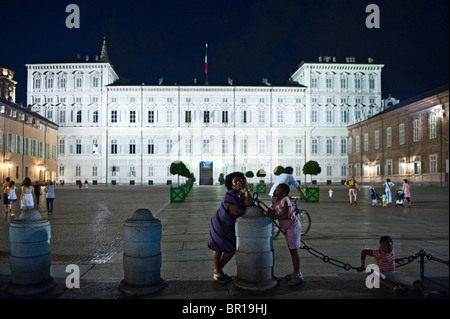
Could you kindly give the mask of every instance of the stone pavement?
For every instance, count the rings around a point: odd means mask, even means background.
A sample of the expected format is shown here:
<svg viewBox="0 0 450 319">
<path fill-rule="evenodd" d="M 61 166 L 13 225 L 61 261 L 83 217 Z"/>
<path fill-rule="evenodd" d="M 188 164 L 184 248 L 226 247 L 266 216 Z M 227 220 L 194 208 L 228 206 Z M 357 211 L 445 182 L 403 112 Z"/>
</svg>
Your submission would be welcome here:
<svg viewBox="0 0 450 319">
<path fill-rule="evenodd" d="M 291 259 L 284 239 L 281 235 L 274 242 L 275 257 L 274 274 L 279 281 L 278 285 L 270 291 L 256 293 L 239 290 L 231 283 L 224 285 L 212 281 L 213 268 L 212 255 L 206 244 L 211 216 L 217 209 L 226 190 L 224 186 L 194 186 L 184 203 L 169 203 L 169 190 L 167 186 L 90 186 L 88 190 L 65 186 L 56 189 L 55 212 L 53 216 L 47 216 L 44 203 L 40 203 L 39 209 L 43 217 L 50 219 L 52 236 L 50 246 L 52 257 L 51 275 L 58 284 L 51 292 L 38 296 L 31 296 L 26 299 L 124 299 L 117 289 L 123 277 L 123 223 L 136 209 L 147 208 L 161 221 L 163 229 L 161 245 L 162 259 L 161 277 L 167 282 L 167 287 L 143 299 L 178 299 L 182 302 L 208 300 L 331 299 L 396 299 L 387 288 L 369 289 L 365 286 L 366 273 L 359 273 L 352 269 L 348 271 L 326 263 L 304 250 L 300 250 L 301 270 L 304 276 L 304 282 L 301 286 L 289 287 L 283 277 L 292 271 Z M 422 249 L 437 258 L 447 261 L 449 249 L 449 209 L 448 188 L 412 187 L 413 208 L 387 207 L 372 207 L 367 185 L 363 186 L 359 195 L 358 205 L 349 205 L 346 187 L 333 185 L 333 198 L 328 197 L 329 186 L 320 186 L 320 201 L 316 203 L 301 203 L 302 208 L 308 210 L 312 219 L 311 230 L 303 238 L 307 245 L 327 255 L 356 267 L 360 266 L 360 251 L 364 248 L 377 248 L 379 237 L 387 234 L 393 238 L 397 257 L 406 257 L 416 254 Z M 10 220 L 2 211 L 0 223 L 0 299 L 15 299 L 4 292 L 10 277 L 8 228 Z M 448 292 L 449 282 L 449 269 L 447 265 L 433 261 L 426 261 L 424 284 L 431 289 Z M 65 267 L 69 264 L 78 264 L 81 272 L 80 288 L 66 289 L 65 284 Z M 415 277 L 419 275 L 419 263 L 415 261 L 399 269 Z M 230 275 L 236 276 L 236 265 L 234 257 L 224 270 Z M 422 297 L 411 287 L 407 296 L 400 299 L 417 299 Z M 263 193 L 259 198 L 269 205 L 269 197 Z M 291 187 L 291 195 L 296 195 L 297 191 Z M 366 265 L 374 262 L 368 257 Z"/>
</svg>

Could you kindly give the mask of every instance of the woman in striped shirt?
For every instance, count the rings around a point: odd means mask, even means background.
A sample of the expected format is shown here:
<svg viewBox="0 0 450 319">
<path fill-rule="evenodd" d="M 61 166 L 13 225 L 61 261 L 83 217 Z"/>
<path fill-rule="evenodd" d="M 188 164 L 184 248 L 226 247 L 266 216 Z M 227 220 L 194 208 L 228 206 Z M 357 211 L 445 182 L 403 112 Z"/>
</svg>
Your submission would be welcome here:
<svg viewBox="0 0 450 319">
<path fill-rule="evenodd" d="M 226 176 L 225 186 L 228 190 L 223 199 L 219 208 L 211 219 L 208 241 L 208 247 L 213 250 L 214 274 L 213 279 L 221 283 L 227 283 L 231 278 L 223 272 L 223 268 L 235 254 L 236 246 L 235 223 L 237 218 L 243 214 L 246 207 L 252 204 L 247 182 L 243 173 L 239 172 L 235 172 Z M 241 193 L 244 187 L 245 192 Z"/>
</svg>

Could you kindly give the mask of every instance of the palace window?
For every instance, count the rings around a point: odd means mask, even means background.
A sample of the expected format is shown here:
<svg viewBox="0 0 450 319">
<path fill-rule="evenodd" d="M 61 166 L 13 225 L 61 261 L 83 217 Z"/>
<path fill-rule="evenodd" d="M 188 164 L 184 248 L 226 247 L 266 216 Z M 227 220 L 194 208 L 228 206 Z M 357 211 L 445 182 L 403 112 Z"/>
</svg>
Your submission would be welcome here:
<svg viewBox="0 0 450 319">
<path fill-rule="evenodd" d="M 420 128 L 419 123 L 420 125 L 419 119 L 415 119 L 413 122 L 413 140 L 414 142 L 418 142 L 420 139 Z"/>
<path fill-rule="evenodd" d="M 155 123 L 155 118 L 154 113 L 156 113 L 152 110 L 150 111 L 148 111 L 148 123 Z"/>
<path fill-rule="evenodd" d="M 111 113 L 111 123 L 117 123 L 117 110 L 112 110 Z"/>
<path fill-rule="evenodd" d="M 206 123 L 210 123 L 210 112 L 208 111 L 204 111 L 203 114 L 203 122 Z"/>
<path fill-rule="evenodd" d="M 192 121 L 191 111 L 185 111 L 185 123 L 191 123 Z"/>
<path fill-rule="evenodd" d="M 429 120 L 429 138 L 432 139 L 436 138 L 436 115 L 430 115 Z"/>
<path fill-rule="evenodd" d="M 148 154 L 155 154 L 155 146 L 154 141 L 153 139 L 149 139 L 148 142 L 147 146 L 147 150 Z"/>
<path fill-rule="evenodd" d="M 111 141 L 111 154 L 118 154 L 118 148 L 117 141 L 118 140 L 114 139 L 112 140 Z"/>
<path fill-rule="evenodd" d="M 228 123 L 228 111 L 222 111 L 222 123 Z"/>
</svg>

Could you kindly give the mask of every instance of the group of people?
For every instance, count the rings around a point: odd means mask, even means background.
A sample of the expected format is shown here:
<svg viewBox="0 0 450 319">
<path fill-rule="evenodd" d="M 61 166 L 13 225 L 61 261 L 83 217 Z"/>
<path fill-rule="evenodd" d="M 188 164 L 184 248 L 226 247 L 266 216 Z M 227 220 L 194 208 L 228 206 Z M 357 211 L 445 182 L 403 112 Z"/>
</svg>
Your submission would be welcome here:
<svg viewBox="0 0 450 319">
<path fill-rule="evenodd" d="M 348 196 L 349 194 L 350 205 L 354 204 L 357 205 L 357 193 L 356 189 L 361 190 L 353 176 L 351 179 L 347 180 L 344 185 L 348 187 L 349 191 Z M 384 194 L 381 196 L 382 200 L 383 206 L 387 206 L 388 204 L 392 203 L 392 192 L 391 190 L 395 185 L 388 177 L 382 185 L 384 186 L 385 190 Z M 410 186 L 407 179 L 403 179 L 402 191 L 405 199 L 408 203 L 408 208 L 411 208 L 411 203 Z"/>
<path fill-rule="evenodd" d="M 211 219 L 208 240 L 208 246 L 213 252 L 214 273 L 212 278 L 219 283 L 227 283 L 233 279 L 223 271 L 224 267 L 231 259 L 235 253 L 236 245 L 235 225 L 237 218 L 244 214 L 245 208 L 253 204 L 246 179 L 242 172 L 235 172 L 226 176 L 225 185 L 228 188 L 219 208 Z M 307 198 L 299 184 L 292 176 L 293 169 L 289 166 L 276 180 L 269 193 L 272 198 L 272 202 L 266 213 L 279 221 L 280 226 L 283 230 L 292 261 L 293 273 L 287 275 L 288 285 L 295 286 L 303 283 L 303 276 L 300 270 L 300 260 L 298 252 L 301 240 L 301 224 L 295 215 L 289 197 L 291 185 L 295 187 L 303 198 Z M 420 279 L 411 279 L 396 270 L 396 263 L 401 263 L 403 259 L 396 259 L 392 240 L 388 235 L 380 238 L 380 247 L 375 250 L 365 249 L 361 250 L 361 266 L 357 268 L 358 272 L 365 271 L 365 256 L 373 256 L 379 271 L 377 274 L 381 284 L 391 289 L 397 296 L 405 293 L 404 285 L 412 285 L 421 291 L 425 299 L 438 297 L 438 292 L 428 290 Z M 349 187 L 350 202 L 352 205 L 352 195 L 356 206 L 356 189 L 360 190 L 356 181 L 352 178 L 344 184 Z M 409 185 L 405 179 L 403 189 L 409 201 Z M 389 189 L 395 185 L 387 179 L 385 186 Z"/>
<path fill-rule="evenodd" d="M 7 176 L 6 181 L 3 185 L 3 203 L 5 206 L 5 213 L 11 215 L 9 216 L 14 216 L 14 209 L 16 201 L 20 202 L 19 203 L 19 209 L 22 211 L 30 210 L 38 207 L 39 203 L 39 198 L 41 194 L 41 188 L 38 182 L 32 185 L 31 179 L 27 177 L 23 180 L 20 193 L 20 197 L 18 197 L 16 183 Z M 53 214 L 53 204 L 55 197 L 55 190 L 53 182 L 50 181 L 48 185 L 46 185 L 45 189 L 47 212 L 49 214 Z"/>
<path fill-rule="evenodd" d="M 221 283 L 226 283 L 230 281 L 231 277 L 224 273 L 223 268 L 228 263 L 235 253 L 236 247 L 236 242 L 235 225 L 236 219 L 242 215 L 247 207 L 253 204 L 248 188 L 248 183 L 243 173 L 239 172 L 235 172 L 226 176 L 225 185 L 228 190 L 225 195 L 219 208 L 211 218 L 210 229 L 208 239 L 208 246 L 213 252 L 214 273 L 213 279 Z M 289 198 L 290 186 L 293 185 L 299 192 L 303 198 L 307 198 L 299 184 L 292 176 L 293 171 L 293 167 L 287 167 L 284 172 L 277 179 L 269 193 L 272 198 L 272 203 L 267 212 L 272 218 L 278 219 L 285 235 L 289 251 L 291 255 L 293 267 L 293 273 L 285 276 L 291 286 L 297 285 L 303 282 L 303 277 L 300 271 L 300 259 L 298 253 L 300 247 L 301 225 L 295 215 Z"/>
</svg>

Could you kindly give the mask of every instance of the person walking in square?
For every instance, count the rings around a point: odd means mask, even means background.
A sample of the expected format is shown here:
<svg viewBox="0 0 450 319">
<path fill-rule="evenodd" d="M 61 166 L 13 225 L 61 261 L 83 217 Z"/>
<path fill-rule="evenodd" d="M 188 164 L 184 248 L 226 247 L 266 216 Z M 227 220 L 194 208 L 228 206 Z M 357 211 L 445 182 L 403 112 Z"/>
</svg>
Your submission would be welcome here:
<svg viewBox="0 0 450 319">
<path fill-rule="evenodd" d="M 20 209 L 23 211 L 29 210 L 33 209 L 36 205 L 36 198 L 34 188 L 30 179 L 30 178 L 26 177 L 22 183 L 20 201 Z"/>
<path fill-rule="evenodd" d="M 385 191 L 387 198 L 387 204 L 390 204 L 392 201 L 392 197 L 391 188 L 396 185 L 388 178 L 387 178 L 385 183 L 382 184 L 385 186 Z"/>
<path fill-rule="evenodd" d="M 10 178 L 8 177 L 7 176 L 6 181 L 3 185 L 3 203 L 5 206 L 5 213 L 8 214 L 9 212 L 9 204 L 8 195 L 8 191 L 7 189 L 10 183 Z"/>
<path fill-rule="evenodd" d="M 354 200 L 355 205 L 357 205 L 357 194 L 356 187 L 360 192 L 360 189 L 356 181 L 352 175 L 351 179 L 347 180 L 344 185 L 348 187 L 349 189 L 349 195 L 350 205 L 352 205 L 352 197 Z"/>
<path fill-rule="evenodd" d="M 41 188 L 38 181 L 36 181 L 34 187 L 34 192 L 36 204 L 37 209 L 39 205 L 39 200 Z"/>
<path fill-rule="evenodd" d="M 403 184 L 402 189 L 404 193 L 404 197 L 408 202 L 408 208 L 412 207 L 411 206 L 410 193 L 410 186 L 407 180 L 408 179 L 403 179 Z"/>
<path fill-rule="evenodd" d="M 382 204 L 385 208 L 387 205 L 387 196 L 385 192 L 382 196 Z"/>
<path fill-rule="evenodd" d="M 53 182 L 50 182 L 48 186 L 47 186 L 45 190 L 46 194 L 46 202 L 47 214 L 53 214 L 53 205 L 55 197 L 55 188 L 53 184 Z"/>
<path fill-rule="evenodd" d="M 10 181 L 10 183 L 8 187 L 7 186 L 8 192 L 8 198 L 9 204 L 10 216 L 14 216 L 14 207 L 15 203 L 17 200 L 16 188 L 15 183 L 14 181 Z"/>
</svg>

